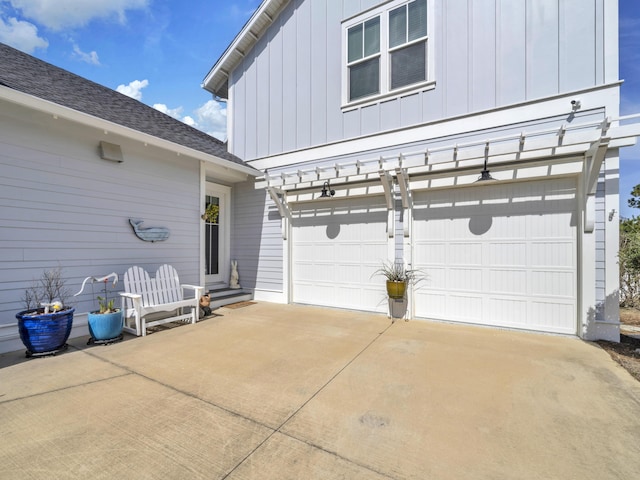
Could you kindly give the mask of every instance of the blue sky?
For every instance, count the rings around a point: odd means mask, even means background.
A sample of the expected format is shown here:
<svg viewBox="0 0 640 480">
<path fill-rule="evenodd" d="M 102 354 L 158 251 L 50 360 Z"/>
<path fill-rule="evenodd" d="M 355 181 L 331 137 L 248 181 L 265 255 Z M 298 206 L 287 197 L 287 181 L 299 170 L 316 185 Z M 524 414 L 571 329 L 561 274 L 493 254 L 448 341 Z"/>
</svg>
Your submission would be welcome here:
<svg viewBox="0 0 640 480">
<path fill-rule="evenodd" d="M 226 136 L 225 106 L 212 100 L 212 95 L 199 87 L 206 74 L 260 4 L 259 0 L 0 0 L 0 41 L 74 73 L 111 88 L 121 91 L 222 139 Z"/>
<path fill-rule="evenodd" d="M 0 0 L 0 40 L 46 61 L 101 84 L 116 89 L 220 138 L 225 139 L 226 110 L 224 105 L 214 101 L 209 93 L 199 87 L 204 77 L 261 2 L 256 0 Z M 636 0 L 619 0 L 620 20 L 620 76 L 623 80 L 621 110 L 622 115 L 640 112 L 640 2 Z M 626 199 L 632 187 L 640 182 L 640 146 L 621 150 L 621 215 L 627 217 L 638 214 L 627 206 Z"/>
<path fill-rule="evenodd" d="M 620 111 L 621 115 L 640 113 L 640 2 L 636 0 L 619 0 L 620 44 L 620 79 L 624 80 L 621 90 L 621 104 Z M 627 199 L 632 188 L 640 182 L 640 143 L 632 147 L 621 149 L 620 190 L 621 195 L 620 206 L 620 215 L 627 218 L 639 215 L 640 211 L 628 207 Z"/>
</svg>

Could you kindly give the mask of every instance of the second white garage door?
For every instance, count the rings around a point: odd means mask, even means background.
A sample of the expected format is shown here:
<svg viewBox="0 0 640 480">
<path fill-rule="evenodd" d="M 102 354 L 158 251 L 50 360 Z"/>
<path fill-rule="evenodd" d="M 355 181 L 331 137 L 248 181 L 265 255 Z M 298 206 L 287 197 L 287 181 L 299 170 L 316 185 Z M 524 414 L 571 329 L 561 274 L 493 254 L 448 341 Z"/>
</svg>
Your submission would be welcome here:
<svg viewBox="0 0 640 480">
<path fill-rule="evenodd" d="M 577 330 L 576 299 L 577 231 L 575 181 L 571 179 L 556 179 L 536 182 L 503 184 L 499 183 L 443 191 L 417 192 L 414 196 L 414 266 L 423 270 L 427 277 L 416 293 L 416 316 L 421 317 L 560 333 L 575 334 Z"/>
<path fill-rule="evenodd" d="M 380 277 L 371 277 L 382 261 L 387 259 L 388 242 L 386 228 L 387 212 L 383 197 L 375 197 L 345 200 L 331 199 L 296 206 L 292 210 L 292 290 L 293 302 L 368 311 L 387 312 L 384 282 Z"/>
</svg>

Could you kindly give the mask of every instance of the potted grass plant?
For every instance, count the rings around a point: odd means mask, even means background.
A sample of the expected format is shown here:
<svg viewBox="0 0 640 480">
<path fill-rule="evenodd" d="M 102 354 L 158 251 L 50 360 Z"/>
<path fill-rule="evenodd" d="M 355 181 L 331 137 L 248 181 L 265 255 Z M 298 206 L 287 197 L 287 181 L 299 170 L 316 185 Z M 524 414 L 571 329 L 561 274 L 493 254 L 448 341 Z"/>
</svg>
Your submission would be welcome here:
<svg viewBox="0 0 640 480">
<path fill-rule="evenodd" d="M 68 348 L 67 341 L 71 331 L 75 309 L 66 303 L 69 293 L 66 288 L 61 267 L 43 271 L 41 278 L 34 281 L 31 287 L 25 290 L 23 300 L 26 309 L 16 314 L 21 341 L 27 348 L 26 357 L 53 355 Z"/>
<path fill-rule="evenodd" d="M 88 328 L 91 336 L 87 344 L 108 344 L 120 341 L 123 337 L 123 313 L 120 308 L 114 307 L 114 299 L 108 299 L 108 281 L 112 279 L 112 285 L 114 288 L 118 280 L 118 276 L 115 272 L 103 277 L 88 277 L 84 280 L 80 291 L 74 295 L 80 295 L 84 290 L 85 286 L 88 281 L 92 283 L 103 283 L 104 287 L 104 296 L 96 295 L 99 309 L 88 313 Z"/>
<path fill-rule="evenodd" d="M 406 297 L 407 286 L 416 284 L 420 279 L 418 270 L 406 268 L 404 264 L 400 261 L 390 262 L 384 261 L 379 269 L 375 271 L 373 275 L 379 275 L 386 278 L 386 287 L 389 298 L 394 299 L 402 299 Z"/>
</svg>

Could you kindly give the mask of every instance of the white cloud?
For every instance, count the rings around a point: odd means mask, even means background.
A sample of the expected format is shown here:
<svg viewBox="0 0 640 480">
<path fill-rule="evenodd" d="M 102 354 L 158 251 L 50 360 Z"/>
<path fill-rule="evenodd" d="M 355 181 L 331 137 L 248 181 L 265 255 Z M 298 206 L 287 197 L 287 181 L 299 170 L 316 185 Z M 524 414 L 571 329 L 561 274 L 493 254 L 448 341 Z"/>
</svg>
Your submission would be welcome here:
<svg viewBox="0 0 640 480">
<path fill-rule="evenodd" d="M 41 48 L 46 49 L 49 44 L 47 40 L 38 36 L 38 30 L 36 26 L 31 23 L 10 17 L 6 22 L 0 17 L 0 42 L 4 43 L 27 53 L 32 54 L 36 48 Z"/>
<path fill-rule="evenodd" d="M 211 135 L 224 142 L 227 138 L 227 110 L 224 105 L 214 100 L 209 101 L 193 112 L 197 115 L 195 119 L 189 115 L 182 116 L 183 107 L 169 108 L 163 103 L 154 103 L 153 108 L 174 118 L 192 127 Z"/>
<path fill-rule="evenodd" d="M 152 107 L 186 124 L 226 142 L 226 131 L 227 127 L 226 122 L 226 108 L 221 103 L 211 100 L 206 103 L 194 111 L 196 119 L 188 115 L 182 117 L 183 107 L 171 108 L 164 104 L 154 104 Z"/>
<path fill-rule="evenodd" d="M 171 117 L 226 142 L 226 109 L 222 103 L 210 100 L 194 111 L 196 119 L 188 115 L 183 116 L 184 107 L 169 108 L 166 104 L 158 103 L 152 105 L 153 108 Z M 118 91 L 140 100 L 142 96 L 140 90 L 148 85 L 147 79 L 141 82 L 136 80 L 132 82 L 127 86 L 121 84 L 117 89 Z"/>
<path fill-rule="evenodd" d="M 120 84 L 116 89 L 118 92 L 128 96 L 137 100 L 142 100 L 142 92 L 141 90 L 149 85 L 149 81 L 146 79 L 141 81 L 137 80 L 132 81 L 128 85 Z"/>
<path fill-rule="evenodd" d="M 8 0 L 14 8 L 20 10 L 24 16 L 55 31 L 87 25 L 91 20 L 98 18 L 116 18 L 121 24 L 126 21 L 126 10 L 146 8 L 150 0 Z"/>
<path fill-rule="evenodd" d="M 153 108 L 174 118 L 178 120 L 182 120 L 181 116 L 183 109 L 182 107 L 178 107 L 173 109 L 169 109 L 166 104 L 155 104 L 154 103 Z"/>
<path fill-rule="evenodd" d="M 73 49 L 75 56 L 84 62 L 89 64 L 96 65 L 101 65 L 96 51 L 92 51 L 88 53 L 83 52 L 78 46 L 79 45 L 74 44 Z"/>
<path fill-rule="evenodd" d="M 196 115 L 196 123 L 195 127 L 223 141 L 226 141 L 227 135 L 227 127 L 226 106 L 223 104 L 214 100 L 209 100 L 195 111 Z"/>
</svg>

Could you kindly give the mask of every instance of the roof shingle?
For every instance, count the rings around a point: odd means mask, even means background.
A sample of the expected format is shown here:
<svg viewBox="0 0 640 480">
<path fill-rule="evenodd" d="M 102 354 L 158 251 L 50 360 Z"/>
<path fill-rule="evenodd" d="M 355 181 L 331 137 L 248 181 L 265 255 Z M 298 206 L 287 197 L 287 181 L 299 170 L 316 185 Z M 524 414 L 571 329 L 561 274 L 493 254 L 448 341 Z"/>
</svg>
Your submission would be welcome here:
<svg viewBox="0 0 640 480">
<path fill-rule="evenodd" d="M 120 125 L 208 154 L 248 167 L 242 160 L 227 151 L 226 144 L 219 140 L 134 99 L 17 50 L 0 42 L 0 84 L 17 91 L 37 97 L 110 122 Z"/>
</svg>

